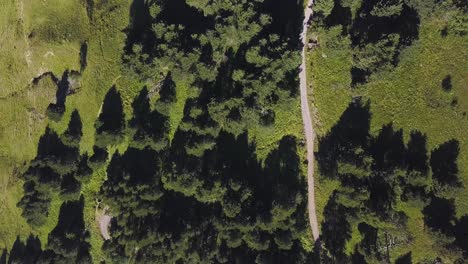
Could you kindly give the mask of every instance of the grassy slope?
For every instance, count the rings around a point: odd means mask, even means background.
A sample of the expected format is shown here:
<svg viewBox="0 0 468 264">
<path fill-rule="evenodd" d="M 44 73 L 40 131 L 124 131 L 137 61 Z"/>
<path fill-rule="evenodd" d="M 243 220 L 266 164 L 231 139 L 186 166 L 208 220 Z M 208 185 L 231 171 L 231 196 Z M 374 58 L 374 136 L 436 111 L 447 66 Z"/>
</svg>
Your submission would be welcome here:
<svg viewBox="0 0 468 264">
<path fill-rule="evenodd" d="M 59 77 L 66 68 L 78 68 L 78 52 L 73 51 L 79 49 L 79 41 L 68 41 L 47 43 L 41 38 L 41 34 L 37 33 L 35 38 L 28 38 L 29 32 L 41 29 L 46 22 L 45 17 L 53 17 L 59 12 L 56 8 L 73 9 L 78 2 L 67 1 L 65 5 L 60 1 L 49 1 L 51 5 L 46 5 L 40 1 L 17 0 L 19 1 L 7 0 L 0 3 L 0 69 L 0 121 L 0 168 L 1 196 L 0 223 L 2 227 L 0 233 L 0 245 L 11 246 L 18 234 L 23 238 L 29 234 L 31 229 L 20 215 L 20 210 L 15 207 L 22 194 L 22 183 L 18 178 L 18 174 L 24 167 L 24 162 L 31 159 L 35 155 L 38 138 L 42 133 L 47 122 L 45 115 L 46 106 L 54 99 L 56 88 L 50 79 L 43 80 L 36 86 L 30 86 L 31 79 L 45 72 L 52 71 Z M 51 222 L 36 232 L 45 238 L 51 226 L 55 226 L 57 212 L 56 208 L 51 208 Z M 67 12 L 69 21 L 79 18 L 84 13 L 76 12 Z"/>
<path fill-rule="evenodd" d="M 110 1 L 95 12 L 96 22 L 91 26 L 86 14 L 86 10 L 79 0 L 67 1 L 52 0 L 47 2 L 24 0 L 24 23 L 18 23 L 12 28 L 7 23 L 19 20 L 21 13 L 17 7 L 21 2 L 12 0 L 2 4 L 9 8 L 6 15 L 9 19 L 0 20 L 0 34 L 7 36 L 6 41 L 0 42 L 0 52 L 8 51 L 12 45 L 24 49 L 5 57 L 0 55 L 0 65 L 5 65 L 9 60 L 24 61 L 22 65 L 9 68 L 3 66 L 0 75 L 0 91 L 4 98 L 0 99 L 0 158 L 0 185 L 3 191 L 0 224 L 0 247 L 10 247 L 18 234 L 24 239 L 32 230 L 20 215 L 21 211 L 15 207 L 22 195 L 22 181 L 18 179 L 18 174 L 13 174 L 14 169 L 21 171 L 25 169 L 25 164 L 35 156 L 38 140 L 48 123 L 59 132 L 65 131 L 72 109 L 77 108 L 82 116 L 84 137 L 81 146 L 82 152 L 90 151 L 94 142 L 94 122 L 105 94 L 120 73 L 121 67 L 120 59 L 125 37 L 122 31 L 128 24 L 128 15 L 129 5 L 128 1 Z M 80 43 L 85 40 L 89 41 L 88 66 L 82 77 L 82 88 L 77 94 L 67 98 L 67 110 L 62 120 L 57 123 L 47 120 L 45 113 L 47 106 L 54 98 L 56 89 L 50 80 L 41 81 L 38 86 L 30 86 L 31 79 L 42 72 L 51 71 L 57 76 L 61 76 L 65 69 L 79 70 L 79 51 Z M 88 226 L 95 227 L 94 214 L 94 201 L 91 194 L 98 191 L 100 176 L 83 188 L 86 200 L 85 218 Z M 39 235 L 42 243 L 46 243 L 47 235 L 56 223 L 61 201 L 56 196 L 52 202 L 48 223 L 32 233 Z M 25 41 L 21 36 L 14 37 L 13 31 L 26 32 L 37 32 L 34 39 L 28 42 L 29 46 L 23 45 Z M 26 48 L 31 50 L 33 63 L 28 66 L 23 56 Z M 99 234 L 93 231 L 92 238 L 93 244 Z M 55 55 L 44 56 L 49 51 Z M 89 35 L 90 26 L 93 34 Z"/>
<path fill-rule="evenodd" d="M 61 1 L 8 0 L 0 3 L 0 83 L 0 165 L 0 186 L 1 190 L 0 225 L 0 248 L 10 247 L 18 234 L 24 240 L 31 232 L 38 235 L 44 245 L 47 240 L 47 235 L 56 224 L 61 201 L 58 196 L 54 197 L 46 225 L 33 231 L 21 216 L 21 211 L 15 206 L 22 195 L 22 182 L 18 177 L 36 153 L 38 139 L 48 124 L 60 133 L 65 130 L 73 109 L 78 109 L 82 118 L 84 135 L 81 144 L 81 152 L 90 152 L 94 143 L 94 123 L 106 92 L 114 83 L 121 90 L 125 106 L 126 118 L 130 118 L 131 110 L 129 106 L 143 84 L 123 75 L 121 68 L 121 58 L 125 37 L 122 31 L 128 24 L 130 1 L 120 0 L 112 0 L 95 8 L 92 22 L 86 16 L 86 10 L 79 0 Z M 65 69 L 79 70 L 79 52 L 80 42 L 88 40 L 88 65 L 82 76 L 82 88 L 78 93 L 67 98 L 66 111 L 61 121 L 57 122 L 49 121 L 45 115 L 48 104 L 54 100 L 56 86 L 48 79 L 40 82 L 38 86 L 30 86 L 31 79 L 46 71 L 51 71 L 59 77 Z M 283 135 L 292 134 L 302 139 L 302 121 L 300 117 L 300 102 L 297 97 L 280 103 L 276 107 L 276 124 L 269 128 L 255 126 L 250 129 L 251 138 L 257 142 L 259 157 L 263 159 L 274 148 Z M 105 169 L 95 171 L 91 181 L 83 186 L 82 191 L 85 197 L 85 221 L 91 232 L 92 255 L 95 261 L 103 259 L 101 251 L 102 240 L 95 219 L 95 200 L 100 187 L 106 176 Z M 188 84 L 182 78 L 176 79 L 178 99 L 176 107 L 171 110 L 171 137 L 182 117 L 184 104 L 188 94 Z M 305 233 L 304 244 L 311 244 L 309 235 Z M 29 50 L 31 62 L 29 67 L 25 55 Z M 36 36 L 30 40 L 27 35 L 34 31 Z M 123 150 L 127 147 L 125 141 L 119 148 Z"/>
<path fill-rule="evenodd" d="M 440 31 L 445 23 L 443 15 L 433 15 L 431 18 L 423 21 L 420 30 L 420 39 L 402 53 L 400 65 L 391 72 L 383 72 L 373 76 L 369 83 L 352 92 L 349 88 L 350 82 L 351 53 L 349 46 L 349 39 L 340 37 L 338 27 L 327 31 L 317 32 L 321 46 L 309 54 L 309 77 L 313 87 L 311 99 L 319 114 L 315 121 L 318 136 L 323 136 L 336 122 L 351 99 L 351 95 L 361 95 L 370 100 L 372 113 L 371 132 L 376 133 L 383 124 L 393 123 L 396 128 L 402 128 L 407 139 L 410 131 L 416 129 L 428 135 L 428 150 L 434 149 L 437 145 L 453 138 L 459 140 L 461 149 L 458 164 L 460 171 L 459 175 L 466 187 L 468 183 L 468 133 L 468 118 L 462 114 L 468 111 L 468 97 L 465 77 L 468 76 L 468 37 L 449 36 L 442 39 Z M 422 205 L 402 203 L 397 206 L 410 215 L 409 228 L 415 237 L 414 243 L 408 247 L 395 249 L 391 257 L 413 250 L 413 261 L 445 254 L 436 243 L 437 237 L 424 231 L 421 209 Z M 317 204 L 319 218 L 323 219 L 321 215 L 330 194 L 336 187 L 336 183 L 321 178 L 317 185 Z M 468 192 L 460 189 L 448 195 L 455 198 L 458 216 L 468 213 Z M 448 74 L 452 75 L 453 90 L 445 93 L 441 87 L 442 79 Z M 454 97 L 458 98 L 458 106 L 452 108 L 450 104 Z"/>
</svg>

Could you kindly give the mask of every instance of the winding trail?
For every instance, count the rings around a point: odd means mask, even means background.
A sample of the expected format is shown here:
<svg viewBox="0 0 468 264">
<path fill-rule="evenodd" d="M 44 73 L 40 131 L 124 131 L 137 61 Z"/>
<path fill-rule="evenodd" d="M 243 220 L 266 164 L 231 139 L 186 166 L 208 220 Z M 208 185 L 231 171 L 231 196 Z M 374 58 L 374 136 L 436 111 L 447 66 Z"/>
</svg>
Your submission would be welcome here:
<svg viewBox="0 0 468 264">
<path fill-rule="evenodd" d="M 300 37 L 302 44 L 302 62 L 299 75 L 300 83 L 301 111 L 304 124 L 304 129 L 306 140 L 307 154 L 308 166 L 307 170 L 308 188 L 308 207 L 309 221 L 313 237 L 316 242 L 319 238 L 319 231 L 316 213 L 314 183 L 314 145 L 315 133 L 312 124 L 308 101 L 306 66 L 306 50 L 307 38 L 308 22 L 312 15 L 312 8 L 313 0 L 308 0 L 303 23 L 303 29 Z"/>
</svg>

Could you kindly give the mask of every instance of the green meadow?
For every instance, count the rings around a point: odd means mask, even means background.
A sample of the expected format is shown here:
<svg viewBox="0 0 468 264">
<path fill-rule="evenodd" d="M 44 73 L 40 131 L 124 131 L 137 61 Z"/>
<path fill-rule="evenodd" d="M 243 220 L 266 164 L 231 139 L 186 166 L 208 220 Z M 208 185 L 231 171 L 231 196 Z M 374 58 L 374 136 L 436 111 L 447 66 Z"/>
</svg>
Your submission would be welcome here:
<svg viewBox="0 0 468 264">
<path fill-rule="evenodd" d="M 315 27 L 310 32 L 310 37 L 317 37 L 319 45 L 308 53 L 308 77 L 311 85 L 309 96 L 314 107 L 315 127 L 318 139 L 324 137 L 336 123 L 353 98 L 362 97 L 362 102 L 370 101 L 371 123 L 370 133 L 376 135 L 384 124 L 393 124 L 394 128 L 403 130 L 405 143 L 409 138 L 410 132 L 417 130 L 427 135 L 427 149 L 430 151 L 448 140 L 455 139 L 459 141 L 460 151 L 457 162 L 459 170 L 458 174 L 464 187 L 445 192 L 444 196 L 450 199 L 455 199 L 456 215 L 460 217 L 468 212 L 468 193 L 465 188 L 468 184 L 468 95 L 467 77 L 468 73 L 468 36 L 450 34 L 443 36 L 442 32 L 454 14 L 449 12 L 436 11 L 421 18 L 419 30 L 419 38 L 401 52 L 397 66 L 383 69 L 372 74 L 366 83 L 352 87 L 351 68 L 353 64 L 353 56 L 350 37 L 342 35 L 340 25 L 331 28 Z M 414 238 L 412 244 L 396 247 L 391 253 L 392 260 L 411 250 L 414 263 L 440 256 L 448 263 L 455 260 L 442 246 L 444 238 L 433 232 L 429 232 L 425 226 L 421 211 L 425 204 L 410 201 L 406 202 L 398 201 L 396 207 L 408 215 L 408 229 Z M 317 184 L 316 188 L 318 217 L 323 220 L 322 213 L 331 193 L 339 187 L 339 182 L 325 178 L 316 170 Z M 354 246 L 361 238 L 358 230 L 353 228 L 351 240 L 347 244 L 348 253 L 352 253 Z M 442 89 L 442 81 L 450 74 L 452 87 L 450 91 Z"/>
</svg>

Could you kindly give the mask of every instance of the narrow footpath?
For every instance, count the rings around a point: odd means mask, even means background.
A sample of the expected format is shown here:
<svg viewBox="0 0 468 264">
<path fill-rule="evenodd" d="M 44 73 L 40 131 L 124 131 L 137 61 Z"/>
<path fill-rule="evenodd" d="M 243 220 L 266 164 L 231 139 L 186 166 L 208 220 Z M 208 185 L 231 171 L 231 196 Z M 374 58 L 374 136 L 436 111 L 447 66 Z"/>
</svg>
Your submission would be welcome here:
<svg viewBox="0 0 468 264">
<path fill-rule="evenodd" d="M 308 166 L 307 170 L 308 188 L 308 207 L 309 221 L 313 237 L 316 242 L 319 238 L 319 231 L 316 213 L 314 183 L 314 145 L 315 133 L 312 124 L 308 101 L 306 61 L 306 52 L 307 38 L 308 22 L 312 15 L 312 8 L 313 0 L 308 0 L 303 23 L 303 29 L 300 37 L 302 42 L 302 63 L 300 67 L 299 80 L 300 78 L 300 86 L 301 108 L 306 140 L 307 154 Z"/>
</svg>

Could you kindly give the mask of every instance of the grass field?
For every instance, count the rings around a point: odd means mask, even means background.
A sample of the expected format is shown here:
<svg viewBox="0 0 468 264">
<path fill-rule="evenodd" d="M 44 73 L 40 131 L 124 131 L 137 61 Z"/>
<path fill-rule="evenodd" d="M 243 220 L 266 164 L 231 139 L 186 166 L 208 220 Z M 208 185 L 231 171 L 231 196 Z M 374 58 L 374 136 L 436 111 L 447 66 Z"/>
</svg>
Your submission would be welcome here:
<svg viewBox="0 0 468 264">
<path fill-rule="evenodd" d="M 121 54 L 126 36 L 122 31 L 128 24 L 128 15 L 129 5 L 128 1 L 109 1 L 96 9 L 93 15 L 96 19 L 92 21 L 88 18 L 85 6 L 79 0 L 65 1 L 51 0 L 45 1 L 9 0 L 1 2 L 0 15 L 0 53 L 0 66 L 2 70 L 0 74 L 0 159 L 0 175 L 2 194 L 1 218 L 0 247 L 10 247 L 18 235 L 24 240 L 31 232 L 38 235 L 44 244 L 47 240 L 47 235 L 56 224 L 61 201 L 58 196 L 54 197 L 51 207 L 48 222 L 37 230 L 32 230 L 21 216 L 21 210 L 15 206 L 22 195 L 22 182 L 18 177 L 36 153 L 38 139 L 44 131 L 46 125 L 49 125 L 60 133 L 66 129 L 71 113 L 75 108 L 79 110 L 83 123 L 84 136 L 81 145 L 81 152 L 91 151 L 94 141 L 94 123 L 105 94 L 121 71 Z M 60 77 L 65 70 L 80 70 L 79 57 L 80 44 L 85 41 L 89 42 L 87 69 L 82 73 L 81 88 L 78 93 L 67 98 L 66 111 L 60 122 L 49 121 L 45 114 L 47 106 L 55 99 L 56 85 L 48 78 L 41 80 L 38 85 L 31 85 L 31 80 L 41 74 L 49 71 Z M 102 176 L 91 182 L 82 189 L 86 199 L 85 215 L 87 224 L 96 230 L 94 216 L 94 197 L 91 195 L 99 190 L 99 180 Z M 93 232 L 91 241 L 100 240 L 98 233 Z M 103 172 L 96 172 L 98 176 Z"/>
<path fill-rule="evenodd" d="M 341 28 L 337 27 L 310 33 L 318 36 L 320 46 L 308 54 L 309 80 L 313 86 L 310 98 L 316 110 L 315 128 L 319 137 L 324 136 L 337 121 L 354 96 L 362 96 L 371 103 L 371 133 L 376 134 L 382 125 L 392 123 L 394 127 L 403 129 L 406 142 L 411 131 L 418 130 L 427 134 L 429 151 L 446 141 L 456 138 L 460 143 L 460 154 L 458 160 L 459 176 L 464 186 L 468 186 L 468 116 L 468 89 L 467 85 L 468 67 L 468 36 L 449 35 L 444 37 L 439 33 L 447 23 L 448 14 L 435 13 L 421 21 L 419 39 L 402 53 L 397 68 L 372 75 L 368 83 L 352 89 L 350 71 L 352 64 L 352 56 L 349 38 L 341 36 Z M 408 247 L 401 248 L 397 247 L 392 254 L 392 259 L 411 250 L 415 262 L 438 256 L 447 256 L 438 242 L 438 237 L 425 231 L 421 212 L 422 204 L 402 203 L 397 206 L 410 216 L 408 225 L 415 242 Z M 330 194 L 338 184 L 319 176 L 316 193 L 319 220 Z M 455 199 L 458 217 L 468 212 L 468 192 L 461 187 L 446 195 Z M 451 91 L 444 91 L 441 84 L 446 75 L 451 75 L 453 87 Z M 348 243 L 354 243 L 356 236 Z M 453 103 L 456 98 L 457 104 Z"/>
</svg>

